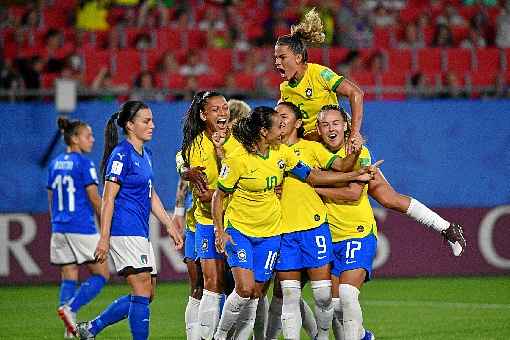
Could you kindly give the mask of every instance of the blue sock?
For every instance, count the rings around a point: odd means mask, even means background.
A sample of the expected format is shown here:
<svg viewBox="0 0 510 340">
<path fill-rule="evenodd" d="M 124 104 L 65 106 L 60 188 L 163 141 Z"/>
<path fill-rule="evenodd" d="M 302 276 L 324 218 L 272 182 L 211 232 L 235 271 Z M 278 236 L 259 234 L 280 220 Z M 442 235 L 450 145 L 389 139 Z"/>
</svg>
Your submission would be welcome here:
<svg viewBox="0 0 510 340">
<path fill-rule="evenodd" d="M 92 275 L 87 281 L 83 282 L 72 300 L 69 304 L 72 312 L 76 313 L 81 307 L 89 302 L 97 296 L 106 283 L 106 279 L 101 275 Z"/>
<path fill-rule="evenodd" d="M 111 325 L 128 317 L 129 310 L 130 306 L 131 296 L 127 295 L 117 299 L 105 310 L 95 319 L 91 321 L 91 328 L 88 330 L 94 335 L 96 335 L 109 325 Z"/>
<path fill-rule="evenodd" d="M 60 287 L 59 306 L 61 306 L 67 303 L 71 300 L 75 293 L 77 285 L 78 282 L 74 280 L 62 280 Z"/>
<path fill-rule="evenodd" d="M 144 340 L 148 339 L 149 333 L 150 312 L 149 305 L 149 298 L 141 296 L 131 296 L 131 300 L 128 317 L 129 321 L 130 328 L 133 340 Z"/>
</svg>

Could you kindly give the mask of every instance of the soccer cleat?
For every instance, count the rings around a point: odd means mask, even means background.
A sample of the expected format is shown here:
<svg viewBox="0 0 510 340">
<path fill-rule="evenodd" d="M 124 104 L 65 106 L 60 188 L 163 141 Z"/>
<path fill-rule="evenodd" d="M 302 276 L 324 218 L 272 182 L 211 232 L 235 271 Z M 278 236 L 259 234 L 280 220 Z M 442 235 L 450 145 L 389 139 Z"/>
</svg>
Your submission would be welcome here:
<svg viewBox="0 0 510 340">
<path fill-rule="evenodd" d="M 76 326 L 75 317 L 76 319 L 75 313 L 73 313 L 68 305 L 61 305 L 57 310 L 58 315 L 62 321 L 63 321 L 67 331 L 75 336 L 76 332 Z"/>
<path fill-rule="evenodd" d="M 375 340 L 375 336 L 371 331 L 367 330 L 365 330 L 365 336 L 360 340 Z"/>
<path fill-rule="evenodd" d="M 64 333 L 64 339 L 75 339 L 75 338 L 74 334 L 71 333 L 66 329 Z"/>
<path fill-rule="evenodd" d="M 94 340 L 95 336 L 89 331 L 90 327 L 90 321 L 86 322 L 82 322 L 78 323 L 76 327 L 77 337 L 81 340 Z"/>
<path fill-rule="evenodd" d="M 453 252 L 454 256 L 460 256 L 464 251 L 466 247 L 466 241 L 463 234 L 463 230 L 461 225 L 455 223 L 451 223 L 449 227 L 441 232 L 443 236 L 448 242 Z"/>
</svg>

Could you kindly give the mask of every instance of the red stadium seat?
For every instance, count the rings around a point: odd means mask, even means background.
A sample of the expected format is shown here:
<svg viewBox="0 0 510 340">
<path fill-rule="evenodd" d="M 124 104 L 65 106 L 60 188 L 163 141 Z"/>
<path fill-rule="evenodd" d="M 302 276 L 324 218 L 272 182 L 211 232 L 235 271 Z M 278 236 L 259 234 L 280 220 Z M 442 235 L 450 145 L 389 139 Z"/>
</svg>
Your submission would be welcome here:
<svg viewBox="0 0 510 340">
<path fill-rule="evenodd" d="M 387 51 L 388 69 L 389 72 L 401 71 L 402 72 L 410 72 L 412 68 L 413 64 L 412 59 L 412 54 L 411 50 L 407 49 L 391 49 Z"/>
<path fill-rule="evenodd" d="M 141 71 L 141 56 L 139 52 L 135 49 L 123 49 L 125 50 L 120 50 L 114 53 L 113 58 L 114 64 L 113 75 L 114 79 L 124 80 L 121 83 L 125 83 L 124 79 L 127 81 L 136 78 Z M 133 77 L 129 76 L 132 75 Z"/>
<path fill-rule="evenodd" d="M 406 73 L 402 72 L 390 72 L 385 73 L 381 75 L 380 82 L 381 80 L 381 86 L 386 87 L 393 87 L 392 92 L 388 92 L 382 91 L 382 99 L 391 100 L 404 100 L 406 97 L 405 88 L 407 81 L 406 77 Z"/>
<path fill-rule="evenodd" d="M 342 62 L 349 52 L 350 50 L 346 48 L 328 48 L 327 50 L 329 53 L 329 64 L 330 68 L 335 69 L 337 68 L 338 64 Z"/>
<path fill-rule="evenodd" d="M 161 50 L 176 49 L 182 47 L 182 41 L 181 32 L 174 29 L 165 28 L 161 28 L 156 31 L 156 47 Z"/>
<path fill-rule="evenodd" d="M 393 47 L 395 40 L 395 29 L 392 27 L 376 27 L 374 30 L 374 43 L 375 43 L 374 47 L 377 48 L 384 48 L 384 49 Z"/>
<path fill-rule="evenodd" d="M 244 91 L 254 91 L 255 89 L 256 84 L 256 80 L 254 76 L 250 73 L 246 73 L 242 72 L 244 73 L 236 73 L 234 77 L 235 77 L 235 83 L 238 88 Z"/>
<path fill-rule="evenodd" d="M 207 59 L 209 67 L 213 69 L 213 72 L 217 73 L 223 76 L 227 73 L 231 71 L 233 66 L 232 63 L 232 49 L 213 49 L 211 48 L 206 50 L 207 55 Z"/>
<path fill-rule="evenodd" d="M 476 67 L 473 69 L 479 72 L 490 73 L 497 72 L 501 69 L 500 56 L 500 50 L 496 48 L 486 48 L 484 49 L 477 49 L 475 52 L 475 63 Z"/>
<path fill-rule="evenodd" d="M 464 74 L 471 71 L 472 67 L 471 55 L 472 53 L 470 49 L 454 48 L 450 48 L 445 50 L 446 54 L 446 58 L 447 62 L 444 71 L 452 71 L 458 74 Z"/>
<path fill-rule="evenodd" d="M 111 70 L 111 56 L 109 50 L 101 50 L 83 49 L 83 57 L 85 73 L 86 83 L 90 85 L 93 80 L 99 72 L 101 68 L 105 67 L 109 70 Z"/>
<path fill-rule="evenodd" d="M 375 88 L 376 84 L 374 75 L 370 72 L 358 72 L 352 73 L 349 77 L 349 79 L 352 79 L 357 85 L 361 87 L 365 94 L 364 98 L 368 100 L 372 100 L 376 98 L 375 92 Z"/>
<path fill-rule="evenodd" d="M 477 97 L 480 93 L 480 87 L 490 87 L 495 85 L 496 81 L 497 73 L 474 72 L 470 74 L 467 77 L 470 82 L 472 86 L 473 96 Z"/>
<path fill-rule="evenodd" d="M 441 56 L 441 50 L 437 48 L 427 48 L 418 50 L 418 66 L 417 66 L 420 71 L 429 73 L 434 72 L 438 73 L 441 72 L 442 57 Z"/>
<path fill-rule="evenodd" d="M 323 64 L 323 54 L 324 49 L 320 48 L 309 48 L 307 49 L 308 55 L 308 61 L 314 63 Z"/>
<path fill-rule="evenodd" d="M 183 33 L 186 38 L 187 45 L 186 45 L 188 49 L 200 49 L 206 46 L 207 46 L 207 33 L 203 31 L 197 29 L 195 30 L 191 30 L 184 32 Z"/>
<path fill-rule="evenodd" d="M 55 79 L 57 78 L 57 74 L 53 73 L 43 73 L 41 76 L 41 87 L 44 89 L 51 89 L 53 88 L 55 83 Z"/>
</svg>

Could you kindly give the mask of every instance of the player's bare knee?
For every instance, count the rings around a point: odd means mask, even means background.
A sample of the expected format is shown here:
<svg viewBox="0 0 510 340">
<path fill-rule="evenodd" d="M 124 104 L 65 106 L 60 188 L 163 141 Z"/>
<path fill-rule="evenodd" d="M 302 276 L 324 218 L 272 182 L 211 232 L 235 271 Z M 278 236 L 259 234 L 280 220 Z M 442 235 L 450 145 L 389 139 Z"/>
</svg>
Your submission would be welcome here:
<svg viewBox="0 0 510 340">
<path fill-rule="evenodd" d="M 254 284 L 249 282 L 245 282 L 245 283 L 236 284 L 236 285 L 235 289 L 238 295 L 244 298 L 250 298 L 254 296 L 255 292 L 255 286 Z"/>
<path fill-rule="evenodd" d="M 78 266 L 75 264 L 68 264 L 70 265 L 65 265 L 61 266 L 61 275 L 63 280 L 73 280 L 77 281 L 78 279 L 79 273 Z"/>
</svg>

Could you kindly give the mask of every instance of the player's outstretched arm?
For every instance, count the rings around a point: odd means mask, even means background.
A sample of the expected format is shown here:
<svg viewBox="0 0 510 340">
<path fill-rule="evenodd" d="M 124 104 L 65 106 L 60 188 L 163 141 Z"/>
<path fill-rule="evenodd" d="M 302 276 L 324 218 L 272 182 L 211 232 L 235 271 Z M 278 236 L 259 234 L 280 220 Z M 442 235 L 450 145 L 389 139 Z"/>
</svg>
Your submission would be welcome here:
<svg viewBox="0 0 510 340">
<path fill-rule="evenodd" d="M 343 187 L 328 188 L 322 187 L 318 187 L 314 188 L 317 193 L 323 198 L 327 198 L 334 201 L 347 201 L 354 202 L 359 200 L 363 191 L 364 185 L 365 184 L 352 182 L 348 185 Z"/>
<path fill-rule="evenodd" d="M 336 93 L 339 95 L 348 97 L 351 109 L 352 116 L 351 129 L 351 134 L 348 143 L 346 143 L 346 153 L 348 154 L 352 153 L 353 149 L 353 140 L 362 140 L 360 132 L 363 115 L 363 99 L 364 93 L 360 87 L 353 82 L 348 79 L 344 79 L 338 87 L 337 86 Z"/>
</svg>

